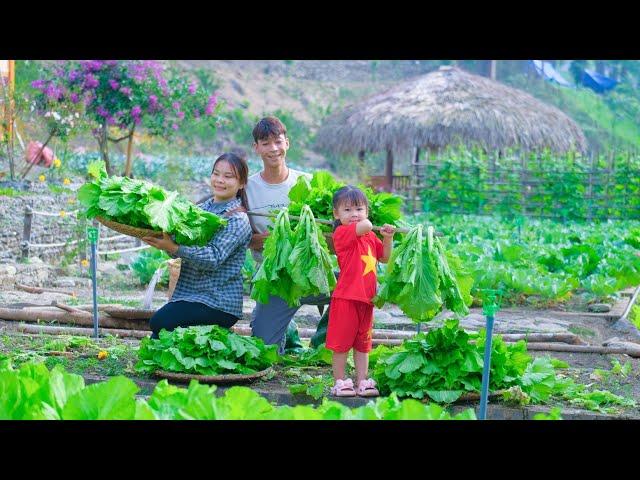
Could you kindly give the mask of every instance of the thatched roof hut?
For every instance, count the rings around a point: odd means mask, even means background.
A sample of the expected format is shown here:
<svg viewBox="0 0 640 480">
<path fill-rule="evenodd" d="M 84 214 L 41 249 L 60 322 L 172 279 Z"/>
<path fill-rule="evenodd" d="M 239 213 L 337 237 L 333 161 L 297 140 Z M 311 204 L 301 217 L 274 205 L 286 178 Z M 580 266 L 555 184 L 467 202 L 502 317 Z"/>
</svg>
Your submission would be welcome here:
<svg viewBox="0 0 640 480">
<path fill-rule="evenodd" d="M 438 70 L 400 84 L 380 94 L 376 94 L 329 117 L 317 132 L 317 146 L 335 153 L 346 153 L 387 151 L 392 156 L 393 151 L 409 151 L 416 148 L 436 149 L 455 144 L 479 145 L 488 150 L 499 150 L 511 147 L 529 150 L 548 148 L 559 153 L 574 150 L 582 152 L 586 151 L 586 139 L 579 126 L 563 112 L 522 91 L 481 76 L 474 75 L 455 67 L 442 67 Z M 387 161 L 387 169 L 392 168 Z"/>
</svg>

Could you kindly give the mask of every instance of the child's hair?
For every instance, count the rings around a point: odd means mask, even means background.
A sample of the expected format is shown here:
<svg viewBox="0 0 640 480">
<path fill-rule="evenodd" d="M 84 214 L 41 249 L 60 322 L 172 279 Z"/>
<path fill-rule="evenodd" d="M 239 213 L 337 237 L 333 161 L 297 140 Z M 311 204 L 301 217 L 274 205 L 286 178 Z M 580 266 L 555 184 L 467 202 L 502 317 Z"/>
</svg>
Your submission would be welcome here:
<svg viewBox="0 0 640 480">
<path fill-rule="evenodd" d="M 341 205 L 347 204 L 355 206 L 365 206 L 368 213 L 369 207 L 368 199 L 362 190 L 352 185 L 347 185 L 337 190 L 333 196 L 333 207 L 336 211 Z M 341 224 L 340 219 L 336 219 L 333 224 L 334 232 Z"/>
<path fill-rule="evenodd" d="M 278 137 L 281 133 L 286 137 L 287 133 L 285 125 L 277 118 L 272 116 L 270 116 L 261 119 L 254 128 L 252 134 L 256 144 L 259 140 L 265 140 L 272 136 Z"/>
<path fill-rule="evenodd" d="M 234 153 L 228 152 L 222 154 L 214 161 L 212 169 L 212 175 L 217 164 L 221 161 L 225 161 L 229 163 L 234 171 L 240 183 L 244 184 L 245 187 L 238 189 L 237 198 L 240 198 L 242 207 L 248 210 L 248 202 L 245 189 L 248 182 L 248 176 L 249 168 L 246 159 L 242 158 Z"/>
</svg>

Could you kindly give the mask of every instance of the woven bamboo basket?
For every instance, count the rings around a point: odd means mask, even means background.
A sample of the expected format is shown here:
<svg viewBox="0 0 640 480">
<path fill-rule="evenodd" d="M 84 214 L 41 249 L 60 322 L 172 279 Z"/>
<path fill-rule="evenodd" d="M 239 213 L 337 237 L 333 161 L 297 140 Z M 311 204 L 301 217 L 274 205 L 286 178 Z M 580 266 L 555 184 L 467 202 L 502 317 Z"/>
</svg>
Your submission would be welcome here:
<svg viewBox="0 0 640 480">
<path fill-rule="evenodd" d="M 172 296 L 176 286 L 178 279 L 180 275 L 181 265 L 181 258 L 173 259 L 167 261 L 169 269 L 169 275 L 168 296 L 168 300 L 170 300 Z"/>
<path fill-rule="evenodd" d="M 192 380 L 196 380 L 201 383 L 209 384 L 226 383 L 249 383 L 267 375 L 272 371 L 271 367 L 266 369 L 252 374 L 231 374 L 210 376 L 206 375 L 190 374 L 171 372 L 160 370 L 154 372 L 155 376 L 166 379 L 184 383 L 188 383 Z"/>
<path fill-rule="evenodd" d="M 134 227 L 109 220 L 102 217 L 96 216 L 95 219 L 107 227 L 113 230 L 126 235 L 138 238 L 142 238 L 148 236 L 158 238 L 162 238 L 163 232 L 144 228 Z"/>
</svg>

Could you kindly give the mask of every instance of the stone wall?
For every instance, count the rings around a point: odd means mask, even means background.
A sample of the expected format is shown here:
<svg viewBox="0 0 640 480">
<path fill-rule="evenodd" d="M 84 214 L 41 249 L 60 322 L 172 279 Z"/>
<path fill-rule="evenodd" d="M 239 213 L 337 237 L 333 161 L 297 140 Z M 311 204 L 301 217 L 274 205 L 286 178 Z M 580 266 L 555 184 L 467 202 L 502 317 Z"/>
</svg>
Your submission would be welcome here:
<svg viewBox="0 0 640 480">
<path fill-rule="evenodd" d="M 55 216 L 45 216 L 34 214 L 32 218 L 31 237 L 30 244 L 47 244 L 78 240 L 85 235 L 82 225 L 77 219 L 75 215 L 60 215 L 61 211 L 70 212 L 78 209 L 75 192 L 67 193 L 54 193 L 44 184 L 34 182 L 23 194 L 15 196 L 0 196 L 0 260 L 18 260 L 21 256 L 21 249 L 20 244 L 23 238 L 23 230 L 25 215 L 25 208 L 28 204 L 35 211 L 59 214 Z M 46 262 L 57 263 L 70 256 L 74 257 L 79 256 L 78 245 L 70 245 L 62 247 L 42 248 L 31 248 L 29 257 L 38 258 Z M 99 245 L 99 250 L 112 250 L 136 246 L 135 239 L 128 237 L 124 239 Z M 103 237 L 110 237 L 118 234 L 102 226 L 99 234 Z"/>
</svg>

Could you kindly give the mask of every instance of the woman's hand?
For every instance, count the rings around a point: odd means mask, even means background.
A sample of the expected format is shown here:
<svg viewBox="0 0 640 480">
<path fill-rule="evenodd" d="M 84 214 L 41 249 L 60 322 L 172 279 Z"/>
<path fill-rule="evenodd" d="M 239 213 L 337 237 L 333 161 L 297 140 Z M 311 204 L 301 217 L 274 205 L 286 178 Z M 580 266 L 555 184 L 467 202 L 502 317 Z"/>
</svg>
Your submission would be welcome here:
<svg viewBox="0 0 640 480">
<path fill-rule="evenodd" d="M 386 238 L 390 238 L 392 239 L 396 229 L 396 227 L 392 225 L 388 224 L 384 224 L 379 230 L 382 236 Z"/>
<path fill-rule="evenodd" d="M 176 255 L 179 245 L 175 243 L 167 233 L 163 231 L 163 238 L 147 237 L 143 237 L 141 240 L 149 245 L 164 251 L 172 255 Z"/>
</svg>

